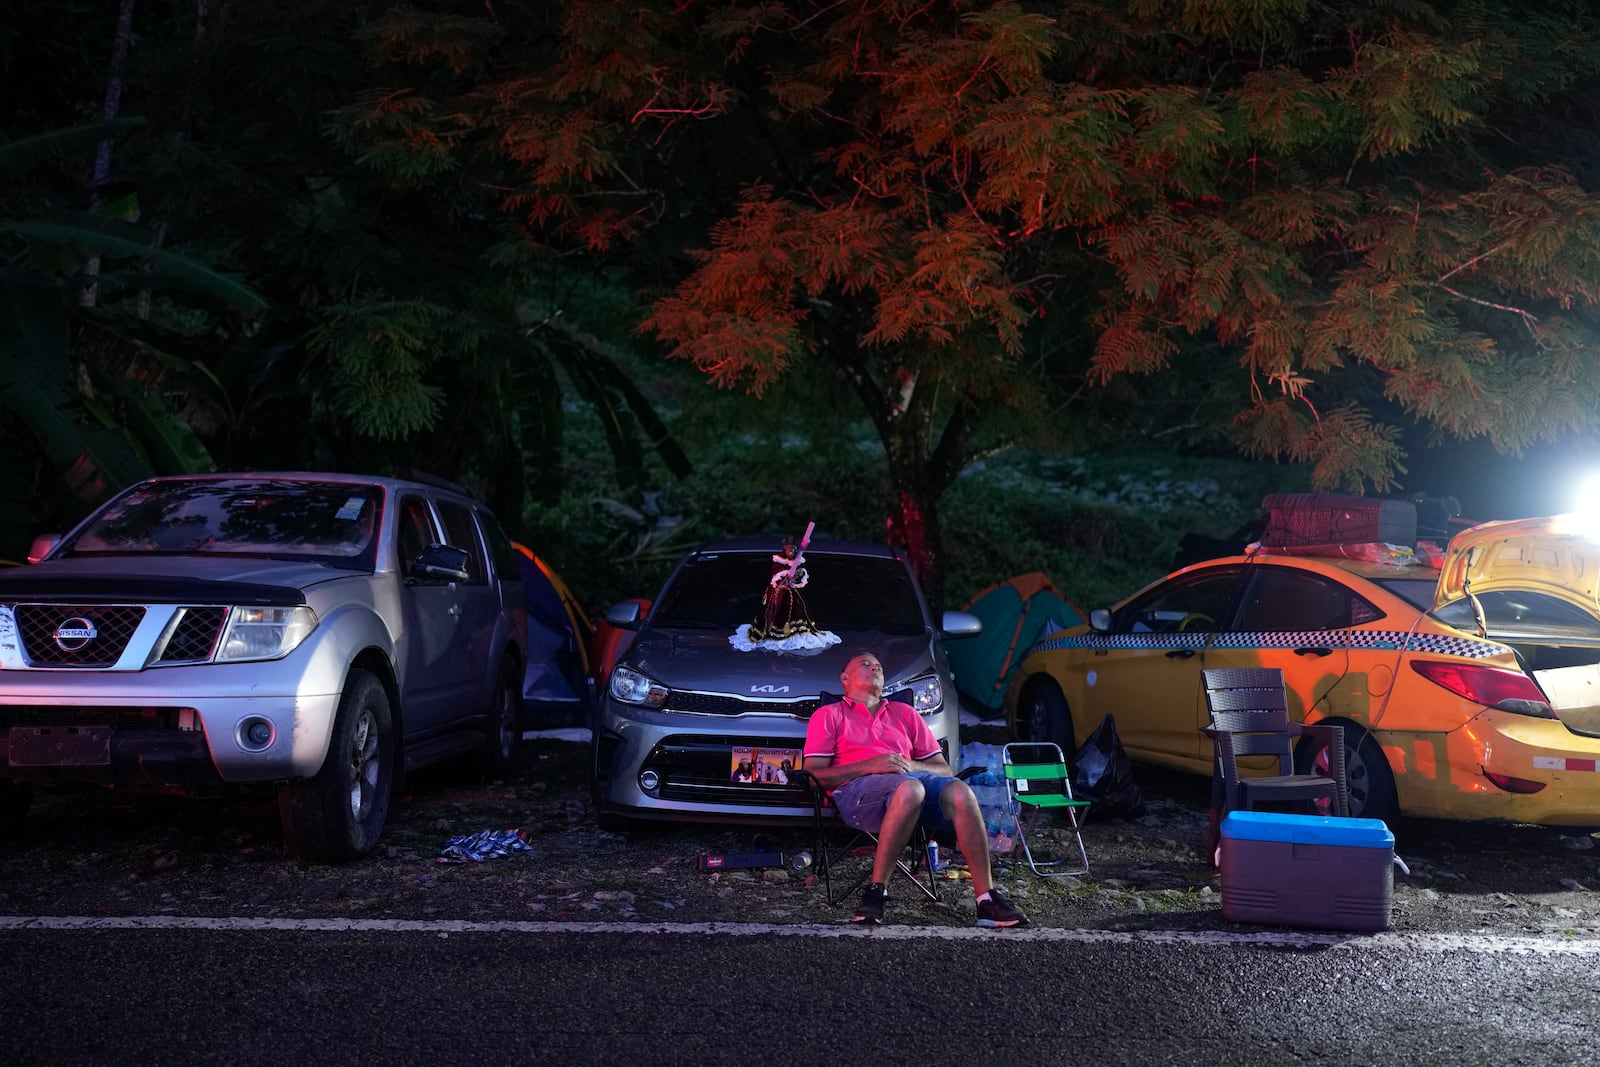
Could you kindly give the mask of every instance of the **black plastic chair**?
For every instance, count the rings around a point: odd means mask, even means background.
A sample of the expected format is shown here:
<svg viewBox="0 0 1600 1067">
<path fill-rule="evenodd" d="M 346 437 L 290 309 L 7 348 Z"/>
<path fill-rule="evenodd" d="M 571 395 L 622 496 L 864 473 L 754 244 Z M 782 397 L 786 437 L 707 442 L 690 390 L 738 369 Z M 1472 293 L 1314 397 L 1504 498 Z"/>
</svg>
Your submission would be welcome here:
<svg viewBox="0 0 1600 1067">
<path fill-rule="evenodd" d="M 1214 852 L 1220 819 L 1230 810 L 1256 810 L 1260 804 L 1328 801 L 1331 815 L 1348 817 L 1349 807 L 1342 726 L 1334 724 L 1302 724 L 1289 720 L 1282 670 L 1275 668 L 1227 668 L 1202 671 L 1211 721 L 1203 731 L 1215 744 L 1211 829 L 1207 837 L 1207 853 Z M 1320 738 L 1328 750 L 1328 773 L 1299 774 L 1294 771 L 1294 743 L 1301 737 Z M 1276 757 L 1278 774 L 1248 777 L 1239 774 L 1238 759 L 1258 755 Z"/>
</svg>

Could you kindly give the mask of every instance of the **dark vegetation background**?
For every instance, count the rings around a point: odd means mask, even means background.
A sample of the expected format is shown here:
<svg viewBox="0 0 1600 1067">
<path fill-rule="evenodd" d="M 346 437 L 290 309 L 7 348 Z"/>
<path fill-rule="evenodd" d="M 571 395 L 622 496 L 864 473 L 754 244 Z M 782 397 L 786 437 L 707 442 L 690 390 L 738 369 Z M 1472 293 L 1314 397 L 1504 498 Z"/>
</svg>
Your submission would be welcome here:
<svg viewBox="0 0 1600 1067">
<path fill-rule="evenodd" d="M 572 439 L 561 474 L 566 490 L 558 505 L 531 507 L 522 527 L 525 543 L 551 563 L 591 612 L 626 596 L 652 595 L 683 550 L 704 539 L 762 533 L 799 535 L 809 520 L 817 522 L 817 536 L 882 541 L 887 478 L 880 445 L 867 426 L 851 426 L 808 403 L 804 381 L 789 385 L 754 404 L 743 394 L 711 391 L 677 367 L 634 367 L 696 466 L 681 482 L 659 472 L 641 507 L 624 502 L 594 411 L 572 406 L 566 428 Z M 966 471 L 942 500 L 949 569 L 944 608 L 958 608 L 986 586 L 1028 571 L 1044 571 L 1068 599 L 1086 608 L 1110 605 L 1168 570 L 1180 536 L 1191 530 L 1223 538 L 1256 514 L 1263 495 L 1309 489 L 1308 468 L 1212 454 L 1183 454 L 1137 439 L 1070 455 L 1010 449 Z"/>
<path fill-rule="evenodd" d="M 1181 2 L 777 3 L 569 0 L 515 7 L 454 0 L 153 4 L 146 0 L 21 0 L 0 17 L 0 557 L 20 559 L 34 533 L 64 529 L 112 492 L 148 474 L 233 469 L 431 470 L 466 484 L 560 571 L 588 609 L 653 590 L 686 546 L 714 536 L 802 531 L 905 544 L 941 608 L 1016 573 L 1040 569 L 1082 607 L 1109 603 L 1166 571 L 1183 532 L 1228 535 L 1274 490 L 1458 494 L 1478 519 L 1530 512 L 1485 489 L 1550 485 L 1600 433 L 1599 153 L 1600 18 L 1588 3 Z M 1539 449 L 1523 466 L 1490 457 Z"/>
</svg>

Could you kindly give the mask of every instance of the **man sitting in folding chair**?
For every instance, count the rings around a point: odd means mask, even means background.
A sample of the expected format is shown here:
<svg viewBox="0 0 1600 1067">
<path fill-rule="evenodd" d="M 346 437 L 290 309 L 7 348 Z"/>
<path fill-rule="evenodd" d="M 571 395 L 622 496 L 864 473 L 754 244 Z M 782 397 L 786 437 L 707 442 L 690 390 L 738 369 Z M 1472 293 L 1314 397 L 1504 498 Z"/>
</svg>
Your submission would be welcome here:
<svg viewBox="0 0 1600 1067">
<path fill-rule="evenodd" d="M 888 883 L 897 861 L 919 823 L 953 831 L 969 868 L 977 901 L 977 925 L 984 927 L 1026 926 L 1026 917 L 993 886 L 987 836 L 980 808 L 971 788 L 955 776 L 931 731 L 911 705 L 883 699 L 884 670 L 874 653 L 853 653 L 840 676 L 845 699 L 818 709 L 809 722 L 804 751 L 804 766 L 829 793 L 840 819 L 847 825 L 879 835 L 870 882 L 851 921 L 879 925 L 883 920 Z"/>
</svg>

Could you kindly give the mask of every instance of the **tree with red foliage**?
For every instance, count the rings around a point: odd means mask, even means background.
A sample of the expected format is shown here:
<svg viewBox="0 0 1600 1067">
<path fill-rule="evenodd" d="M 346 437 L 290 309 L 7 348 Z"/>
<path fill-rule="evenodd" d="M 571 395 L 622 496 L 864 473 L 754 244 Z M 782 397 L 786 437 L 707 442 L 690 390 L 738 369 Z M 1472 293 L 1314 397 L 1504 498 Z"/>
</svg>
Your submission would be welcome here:
<svg viewBox="0 0 1600 1067">
<path fill-rule="evenodd" d="M 449 102 L 390 95 L 347 121 L 403 111 L 408 136 L 466 114 L 508 170 L 502 207 L 542 243 L 632 259 L 635 268 L 673 269 L 675 249 L 696 249 L 642 326 L 717 384 L 759 393 L 794 368 L 839 376 L 854 389 L 884 444 L 895 501 L 886 529 L 938 587 L 940 494 L 977 455 L 1015 439 L 1018 412 L 1043 414 L 1059 384 L 1178 376 L 1198 409 L 1207 398 L 1246 454 L 1312 461 L 1321 488 L 1389 490 L 1404 467 L 1399 425 L 1413 419 L 1455 438 L 1489 437 L 1504 450 L 1600 427 L 1600 371 L 1591 312 L 1600 282 L 1600 203 L 1595 196 L 1593 95 L 1600 31 L 1587 5 L 1273 0 L 1110 0 L 1044 4 L 1002 0 L 673 0 L 551 0 L 531 24 L 507 7 L 443 22 L 412 7 L 393 12 L 374 34 L 390 56 L 448 64 L 461 90 Z"/>
</svg>

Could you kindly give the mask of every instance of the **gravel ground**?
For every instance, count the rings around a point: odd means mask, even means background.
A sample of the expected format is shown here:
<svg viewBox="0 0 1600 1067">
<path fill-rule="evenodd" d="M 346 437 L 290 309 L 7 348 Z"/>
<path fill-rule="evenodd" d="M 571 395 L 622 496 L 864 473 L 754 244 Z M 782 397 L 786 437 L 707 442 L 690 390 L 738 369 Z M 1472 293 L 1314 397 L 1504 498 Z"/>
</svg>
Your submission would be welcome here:
<svg viewBox="0 0 1600 1067">
<path fill-rule="evenodd" d="M 588 803 L 585 745 L 542 741 L 530 744 L 522 777 L 484 785 L 463 769 L 444 768 L 415 778 L 408 793 L 395 798 L 383 841 L 372 857 L 344 867 L 305 863 L 287 857 L 270 800 L 203 801 L 97 793 L 43 796 L 0 848 L 0 913 L 15 915 L 146 915 L 789 923 L 844 922 L 852 907 L 826 905 L 814 874 L 775 867 L 706 873 L 696 863 L 701 854 L 756 851 L 758 832 L 770 836 L 769 848 L 792 852 L 811 847 L 804 829 L 655 825 L 619 834 L 598 829 Z M 1392 930 L 1600 937 L 1600 859 L 1593 836 L 1581 830 L 1403 821 L 1396 824 L 1397 852 L 1411 872 L 1395 871 Z M 1208 787 L 1204 780 L 1139 768 L 1146 812 L 1135 819 L 1089 821 L 1083 831 L 1092 870 L 1083 876 L 1042 880 L 1018 861 L 1001 864 L 999 879 L 1036 925 L 1064 928 L 1214 930 L 1244 929 L 1221 917 L 1219 875 L 1202 856 Z M 919 901 L 912 892 L 892 892 L 889 921 L 962 926 L 972 921 L 972 892 L 959 865 L 947 871 L 940 903 Z M 515 828 L 524 831 L 530 848 L 480 862 L 439 863 L 449 840 L 460 835 Z M 1060 843 L 1060 831 L 1047 829 L 1037 853 Z"/>
</svg>

